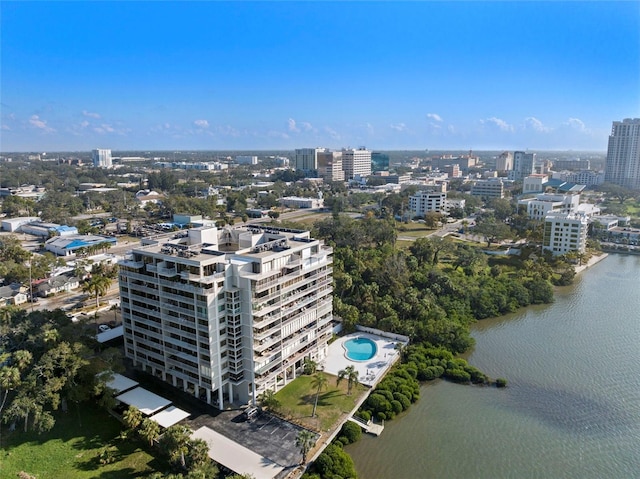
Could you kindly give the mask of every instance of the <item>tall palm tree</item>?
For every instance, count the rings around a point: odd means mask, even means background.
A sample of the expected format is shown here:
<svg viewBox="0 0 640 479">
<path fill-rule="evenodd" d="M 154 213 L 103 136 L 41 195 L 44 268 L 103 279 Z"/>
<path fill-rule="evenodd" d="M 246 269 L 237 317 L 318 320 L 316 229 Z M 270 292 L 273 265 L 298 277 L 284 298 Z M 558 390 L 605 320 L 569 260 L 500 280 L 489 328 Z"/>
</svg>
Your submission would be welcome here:
<svg viewBox="0 0 640 479">
<path fill-rule="evenodd" d="M 280 402 L 275 396 L 275 392 L 272 389 L 266 390 L 257 397 L 263 407 L 270 410 L 276 410 L 280 406 Z"/>
<path fill-rule="evenodd" d="M 88 282 L 84 284 L 83 291 L 93 296 L 95 296 L 96 300 L 96 316 L 97 314 L 97 310 L 99 307 L 99 300 L 100 296 L 104 296 L 108 290 L 112 283 L 111 279 L 101 275 L 94 275 Z"/>
<path fill-rule="evenodd" d="M 296 440 L 296 447 L 299 448 L 302 455 L 302 464 L 306 463 L 308 454 L 311 449 L 315 443 L 315 436 L 310 430 L 302 429 L 298 434 Z"/>
<path fill-rule="evenodd" d="M 328 381 L 327 377 L 322 373 L 317 373 L 312 377 L 311 386 L 316 389 L 314 405 L 312 413 L 312 417 L 315 417 L 316 413 L 317 405 L 320 391 L 327 387 Z"/>
<path fill-rule="evenodd" d="M 344 369 L 338 372 L 337 380 L 336 384 L 338 385 L 342 379 L 347 379 L 347 395 L 351 395 L 351 390 L 353 386 L 359 384 L 359 377 L 358 372 L 352 364 Z"/>
</svg>

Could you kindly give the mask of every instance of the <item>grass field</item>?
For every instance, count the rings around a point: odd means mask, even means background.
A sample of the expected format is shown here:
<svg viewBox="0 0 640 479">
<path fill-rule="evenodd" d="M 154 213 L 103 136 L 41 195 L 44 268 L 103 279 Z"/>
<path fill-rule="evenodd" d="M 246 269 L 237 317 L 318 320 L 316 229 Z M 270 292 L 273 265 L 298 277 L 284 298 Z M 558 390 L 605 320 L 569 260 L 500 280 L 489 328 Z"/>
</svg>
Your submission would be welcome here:
<svg viewBox="0 0 640 479">
<path fill-rule="evenodd" d="M 21 424 L 11 433 L 3 423 L 0 453 L 0 478 L 15 478 L 20 471 L 24 471 L 40 479 L 124 479 L 145 477 L 156 470 L 167 471 L 167 464 L 154 458 L 141 447 L 143 443 L 135 439 L 120 440 L 118 436 L 122 429 L 122 425 L 105 411 L 97 407 L 82 405 L 79 413 L 74 405 L 69 407 L 69 412 L 57 414 L 55 427 L 49 432 L 41 434 L 21 431 Z M 106 448 L 113 462 L 101 465 L 100 455 Z"/>
<path fill-rule="evenodd" d="M 281 403 L 280 411 L 286 418 L 311 429 L 319 431 L 325 431 L 335 428 L 344 416 L 354 408 L 357 401 L 369 390 L 365 386 L 359 385 L 352 387 L 351 395 L 347 396 L 347 381 L 344 380 L 336 387 L 336 377 L 325 373 L 319 374 L 325 374 L 328 379 L 327 388 L 320 391 L 316 413 L 317 417 L 311 417 L 316 391 L 311 387 L 312 376 L 300 376 L 277 393 L 276 397 Z"/>
</svg>

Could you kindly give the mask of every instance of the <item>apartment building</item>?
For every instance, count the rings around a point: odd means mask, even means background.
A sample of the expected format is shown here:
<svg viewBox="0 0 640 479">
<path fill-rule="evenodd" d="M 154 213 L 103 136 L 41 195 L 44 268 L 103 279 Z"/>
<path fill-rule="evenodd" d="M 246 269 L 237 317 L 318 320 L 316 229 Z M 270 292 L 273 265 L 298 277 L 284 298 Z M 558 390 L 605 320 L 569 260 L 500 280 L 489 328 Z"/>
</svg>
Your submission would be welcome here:
<svg viewBox="0 0 640 479">
<path fill-rule="evenodd" d="M 101 168 L 112 168 L 112 157 L 110 149 L 92 149 L 92 162 L 94 167 Z"/>
<path fill-rule="evenodd" d="M 611 135 L 609 136 L 605 175 L 605 181 L 629 188 L 636 189 L 640 189 L 640 118 L 635 118 L 613 122 Z"/>
<path fill-rule="evenodd" d="M 535 154 L 531 153 L 527 153 L 520 151 L 515 151 L 513 157 L 513 169 L 508 172 L 508 179 L 514 181 L 522 181 L 525 177 L 534 174 Z"/>
<path fill-rule="evenodd" d="M 297 170 L 301 170 L 308 173 L 318 170 L 318 154 L 327 151 L 325 148 L 303 148 L 301 149 L 296 149 L 293 164 L 293 168 Z"/>
<path fill-rule="evenodd" d="M 332 249 L 310 236 L 308 231 L 250 225 L 220 229 L 213 227 L 193 228 L 177 234 L 145 239 L 120 265 L 119 279 L 126 356 L 140 369 L 217 407 L 235 403 L 240 404 L 255 403 L 257 396 L 265 390 L 278 390 L 296 377 L 306 357 L 320 362 L 325 357 L 332 330 Z"/>
<path fill-rule="evenodd" d="M 588 220 L 586 216 L 567 213 L 545 215 L 544 222 L 543 249 L 551 251 L 554 256 L 565 254 L 571 251 L 577 251 L 582 253 L 586 250 L 586 246 L 588 227 Z"/>
</svg>

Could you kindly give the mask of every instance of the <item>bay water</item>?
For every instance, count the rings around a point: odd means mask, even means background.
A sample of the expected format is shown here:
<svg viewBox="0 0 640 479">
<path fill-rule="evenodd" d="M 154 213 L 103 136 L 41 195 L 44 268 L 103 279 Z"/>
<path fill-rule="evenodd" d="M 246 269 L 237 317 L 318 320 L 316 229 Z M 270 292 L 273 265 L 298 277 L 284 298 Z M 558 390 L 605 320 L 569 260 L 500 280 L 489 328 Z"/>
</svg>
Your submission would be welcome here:
<svg viewBox="0 0 640 479">
<path fill-rule="evenodd" d="M 477 344 L 468 355 L 469 362 L 490 376 L 508 378 L 508 388 L 464 386 L 439 380 L 422 386 L 420 400 L 401 416 L 386 423 L 384 432 L 377 438 L 366 436 L 345 450 L 353 457 L 360 479 L 571 478 L 579 479 L 640 478 L 640 256 L 611 255 L 578 275 L 573 286 L 557 289 L 554 304 L 526 308 L 511 315 L 479 322 L 472 329 Z"/>
</svg>

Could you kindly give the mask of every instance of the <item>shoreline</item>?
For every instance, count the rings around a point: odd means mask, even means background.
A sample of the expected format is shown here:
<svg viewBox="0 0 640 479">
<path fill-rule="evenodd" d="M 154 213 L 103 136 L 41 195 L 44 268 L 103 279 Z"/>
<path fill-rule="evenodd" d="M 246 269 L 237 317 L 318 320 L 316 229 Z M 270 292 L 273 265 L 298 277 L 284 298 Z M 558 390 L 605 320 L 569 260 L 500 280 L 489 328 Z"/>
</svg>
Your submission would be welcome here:
<svg viewBox="0 0 640 479">
<path fill-rule="evenodd" d="M 575 273 L 578 274 L 589 268 L 594 265 L 606 258 L 609 254 L 609 253 L 604 252 L 599 255 L 595 255 L 591 257 L 587 263 L 580 266 L 576 266 L 575 269 Z"/>
</svg>

